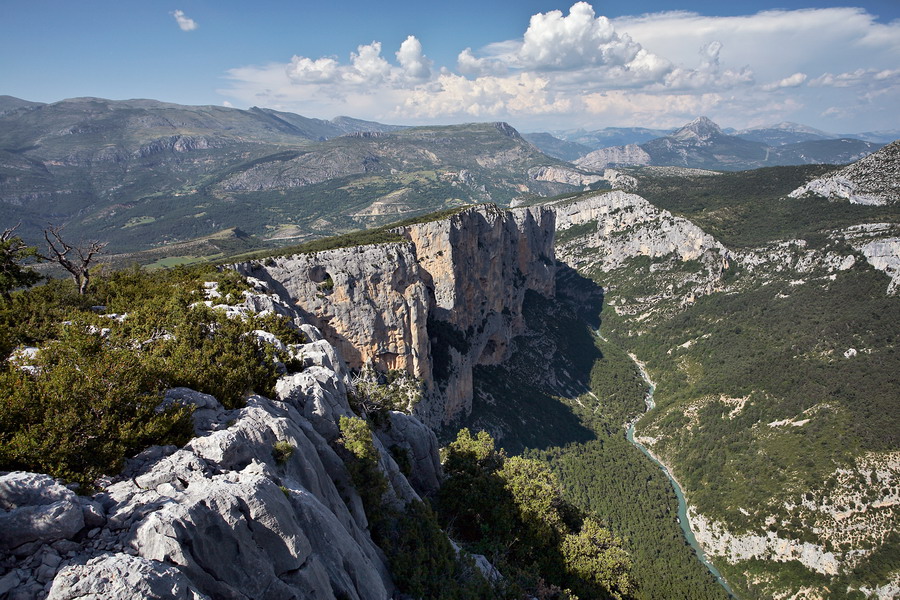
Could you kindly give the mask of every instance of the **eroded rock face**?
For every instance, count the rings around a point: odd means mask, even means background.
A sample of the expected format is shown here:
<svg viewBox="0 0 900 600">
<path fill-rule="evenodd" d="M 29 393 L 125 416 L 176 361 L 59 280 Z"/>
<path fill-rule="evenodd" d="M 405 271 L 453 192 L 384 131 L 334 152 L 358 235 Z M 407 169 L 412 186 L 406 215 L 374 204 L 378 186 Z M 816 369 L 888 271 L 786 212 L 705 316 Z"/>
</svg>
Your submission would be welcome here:
<svg viewBox="0 0 900 600">
<path fill-rule="evenodd" d="M 428 380 L 431 368 L 426 327 L 430 297 L 413 248 L 404 242 L 338 249 L 273 259 L 266 265 L 244 264 L 237 267 L 240 272 L 263 279 L 284 298 L 293 303 L 305 319 L 320 329 L 330 343 L 335 345 L 352 369 L 371 364 L 380 370 L 401 369 L 423 380 Z"/>
<path fill-rule="evenodd" d="M 550 297 L 554 292 L 555 260 L 553 246 L 555 223 L 553 212 L 541 207 L 505 211 L 489 205 L 469 208 L 443 220 L 408 226 L 399 231 L 409 242 L 346 248 L 236 265 L 238 271 L 263 280 L 288 300 L 338 348 L 352 369 L 370 365 L 381 371 L 402 369 L 425 383 L 425 398 L 416 406 L 416 415 L 434 427 L 472 409 L 472 368 L 479 364 L 495 364 L 507 358 L 509 341 L 523 330 L 522 301 L 528 288 Z"/>
<path fill-rule="evenodd" d="M 558 251 L 573 265 L 578 264 L 582 255 L 589 256 L 591 261 L 603 270 L 610 270 L 620 267 L 627 259 L 639 256 L 658 258 L 674 254 L 682 261 L 697 260 L 708 253 L 718 254 L 723 260 L 728 254 L 727 250 L 714 238 L 689 221 L 658 208 L 640 196 L 620 191 L 612 191 L 569 203 L 561 202 L 552 206 L 556 213 L 558 231 L 562 238 L 565 231 L 574 226 L 589 226 L 593 228 L 592 232 L 585 232 L 586 239 L 579 237 L 577 245 L 570 247 L 562 244 Z"/>
<path fill-rule="evenodd" d="M 576 166 L 586 169 L 597 171 L 601 171 L 611 166 L 637 166 L 650 164 L 651 158 L 648 153 L 635 143 L 630 145 L 605 148 L 594 151 L 575 161 Z"/>
<path fill-rule="evenodd" d="M 528 170 L 528 175 L 532 180 L 553 182 L 576 186 L 588 186 L 603 180 L 605 178 L 595 174 L 587 174 L 575 169 L 555 166 L 543 166 L 539 167 L 534 167 Z"/>
</svg>

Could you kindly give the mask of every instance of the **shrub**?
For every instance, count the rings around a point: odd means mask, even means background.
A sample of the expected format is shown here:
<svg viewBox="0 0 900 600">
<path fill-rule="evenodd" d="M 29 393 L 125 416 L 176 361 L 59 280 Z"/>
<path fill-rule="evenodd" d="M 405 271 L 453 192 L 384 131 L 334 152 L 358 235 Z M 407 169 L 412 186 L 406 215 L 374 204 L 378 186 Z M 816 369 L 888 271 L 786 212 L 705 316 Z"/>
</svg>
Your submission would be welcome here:
<svg viewBox="0 0 900 600">
<path fill-rule="evenodd" d="M 534 591 L 549 584 L 575 590 L 583 597 L 626 597 L 633 592 L 630 560 L 619 539 L 598 525 L 596 521 L 566 501 L 556 478 L 545 464 L 536 460 L 517 457 L 508 458 L 502 450 L 497 450 L 491 437 L 483 430 L 474 437 L 464 428 L 444 451 L 444 469 L 447 479 L 438 493 L 441 520 L 464 542 L 468 542 L 474 549 L 489 552 L 501 565 L 501 570 Z"/>
<path fill-rule="evenodd" d="M 100 475 L 121 470 L 124 458 L 155 444 L 184 444 L 192 433 L 190 409 L 176 405 L 159 412 L 162 382 L 134 350 L 109 347 L 97 336 L 86 333 L 78 327 L 67 327 L 62 340 L 43 349 L 36 362 L 39 371 L 33 375 L 9 366 L 0 374 L 0 387 L 3 391 L 0 413 L 0 470 L 34 470 L 88 486 Z"/>
<path fill-rule="evenodd" d="M 286 464 L 293 454 L 296 448 L 289 441 L 278 441 L 273 446 L 272 454 L 277 463 L 282 465 Z"/>
<path fill-rule="evenodd" d="M 341 415 L 339 423 L 341 434 L 338 443 L 349 455 L 345 461 L 355 488 L 361 497 L 371 527 L 379 526 L 383 515 L 382 499 L 389 486 L 378 466 L 380 455 L 374 445 L 371 431 L 366 421 L 357 417 L 349 417 Z"/>
</svg>

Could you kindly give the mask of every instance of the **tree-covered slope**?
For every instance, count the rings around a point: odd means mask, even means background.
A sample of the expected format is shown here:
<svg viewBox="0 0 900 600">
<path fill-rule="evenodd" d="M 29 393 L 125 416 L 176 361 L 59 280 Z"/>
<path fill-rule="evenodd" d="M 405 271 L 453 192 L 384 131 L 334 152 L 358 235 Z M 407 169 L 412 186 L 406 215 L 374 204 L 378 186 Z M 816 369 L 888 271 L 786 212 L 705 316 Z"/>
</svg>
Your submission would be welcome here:
<svg viewBox="0 0 900 600">
<path fill-rule="evenodd" d="M 600 330 L 614 345 L 635 353 L 645 363 L 656 384 L 656 407 L 638 426 L 637 437 L 673 469 L 692 507 L 691 520 L 699 540 L 743 597 L 764 598 L 813 590 L 827 598 L 861 597 L 860 589 L 887 585 L 898 572 L 895 506 L 900 496 L 900 409 L 900 355 L 897 350 L 900 298 L 891 293 L 891 270 L 868 249 L 897 236 L 900 212 L 895 208 L 786 197 L 795 187 L 825 169 L 821 167 L 784 167 L 710 176 L 660 176 L 652 169 L 632 171 L 639 181 L 636 193 L 673 214 L 655 213 L 633 199 L 638 216 L 626 221 L 611 212 L 599 218 L 569 207 L 570 223 L 559 234 L 558 253 L 604 288 L 606 295 Z M 706 241 L 677 220 L 684 217 L 716 241 Z M 697 249 L 700 259 L 685 254 L 685 247 Z"/>
</svg>

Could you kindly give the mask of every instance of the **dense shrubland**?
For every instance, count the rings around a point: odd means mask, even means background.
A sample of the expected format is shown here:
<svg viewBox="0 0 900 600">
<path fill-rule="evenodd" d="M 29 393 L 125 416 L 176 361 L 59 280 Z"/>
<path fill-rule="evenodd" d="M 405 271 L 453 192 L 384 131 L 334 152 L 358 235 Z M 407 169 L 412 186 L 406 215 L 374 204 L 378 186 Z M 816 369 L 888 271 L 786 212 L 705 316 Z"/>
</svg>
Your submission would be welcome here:
<svg viewBox="0 0 900 600">
<path fill-rule="evenodd" d="M 261 348 L 250 332 L 262 328 L 280 337 L 286 343 L 299 342 L 301 336 L 283 319 L 276 316 L 232 318 L 203 304 L 203 281 L 217 281 L 225 300 L 237 301 L 244 284 L 237 274 L 207 267 L 148 273 L 135 269 L 96 276 L 93 288 L 82 296 L 69 281 L 52 281 L 43 286 L 15 293 L 0 308 L 0 353 L 4 359 L 0 373 L 2 392 L 0 411 L 0 469 L 34 470 L 89 486 L 99 475 L 117 472 L 125 458 L 153 444 L 184 443 L 192 432 L 189 410 L 177 404 L 158 410 L 165 388 L 184 386 L 216 396 L 228 409 L 240 406 L 248 392 L 271 394 L 277 376 L 274 350 Z M 34 352 L 14 351 L 25 346 L 38 347 Z"/>
</svg>

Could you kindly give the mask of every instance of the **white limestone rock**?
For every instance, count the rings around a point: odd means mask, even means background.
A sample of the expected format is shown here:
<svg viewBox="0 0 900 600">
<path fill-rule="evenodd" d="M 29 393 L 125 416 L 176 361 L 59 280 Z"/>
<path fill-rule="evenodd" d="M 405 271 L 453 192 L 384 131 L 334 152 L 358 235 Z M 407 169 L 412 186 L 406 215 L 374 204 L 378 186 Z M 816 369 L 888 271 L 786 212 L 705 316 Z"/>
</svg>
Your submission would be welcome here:
<svg viewBox="0 0 900 600">
<path fill-rule="evenodd" d="M 442 478 L 442 474 L 438 450 L 438 443 L 434 432 L 417 419 L 402 412 L 389 411 L 389 424 L 376 432 L 380 440 L 389 451 L 394 447 L 400 448 L 409 458 L 411 469 L 409 480 L 416 492 L 422 495 L 430 495 L 436 492 L 440 486 Z"/>
<path fill-rule="evenodd" d="M 846 199 L 851 203 L 867 205 L 878 205 L 897 204 L 900 200 L 900 140 L 889 144 L 872 154 L 827 176 L 813 180 L 791 192 L 789 196 L 793 198 L 800 198 L 810 194 L 835 199 Z"/>
<path fill-rule="evenodd" d="M 50 543 L 58 540 L 72 538 L 85 527 L 84 511 L 75 493 L 46 475 L 21 472 L 11 472 L 0 475 L 0 529 L 3 533 L 0 537 L 0 552 L 8 552 L 27 543 Z"/>
<path fill-rule="evenodd" d="M 68 566 L 57 575 L 49 592 L 48 600 L 130 600 L 140 598 L 148 600 L 207 600 L 209 597 L 197 591 L 185 575 L 175 568 L 160 562 L 123 554 L 108 554 L 91 559 L 85 563 Z"/>
</svg>

